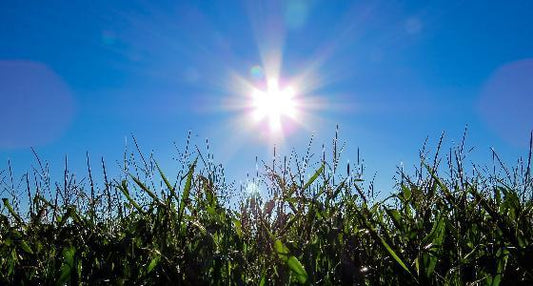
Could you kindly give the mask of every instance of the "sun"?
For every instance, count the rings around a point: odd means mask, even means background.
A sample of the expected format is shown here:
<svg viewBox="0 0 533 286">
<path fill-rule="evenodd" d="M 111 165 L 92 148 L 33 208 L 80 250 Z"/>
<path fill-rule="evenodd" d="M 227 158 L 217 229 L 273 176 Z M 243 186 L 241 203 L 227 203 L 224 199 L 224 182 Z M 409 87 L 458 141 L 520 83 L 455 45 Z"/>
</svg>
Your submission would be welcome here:
<svg viewBox="0 0 533 286">
<path fill-rule="evenodd" d="M 267 121 L 271 132 L 278 132 L 282 131 L 283 125 L 283 121 L 286 119 L 296 120 L 298 116 L 298 102 L 296 98 L 296 92 L 293 86 L 288 86 L 281 89 L 277 79 L 272 78 L 267 81 L 267 90 L 262 90 L 255 88 L 252 92 L 252 100 L 251 104 L 252 110 L 252 115 L 255 121 Z"/>
</svg>

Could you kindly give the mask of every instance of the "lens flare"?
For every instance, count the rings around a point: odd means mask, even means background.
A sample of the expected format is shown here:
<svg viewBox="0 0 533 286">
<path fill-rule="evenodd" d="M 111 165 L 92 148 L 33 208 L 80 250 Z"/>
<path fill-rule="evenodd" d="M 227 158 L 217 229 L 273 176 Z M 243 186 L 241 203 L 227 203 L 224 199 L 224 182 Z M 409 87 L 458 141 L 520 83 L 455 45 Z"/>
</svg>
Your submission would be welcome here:
<svg viewBox="0 0 533 286">
<path fill-rule="evenodd" d="M 250 69 L 250 73 L 251 77 L 255 80 L 262 80 L 264 76 L 263 70 L 261 66 L 257 65 L 255 65 Z"/>
<path fill-rule="evenodd" d="M 269 128 L 271 132 L 280 132 L 283 128 L 283 119 L 287 118 L 295 120 L 298 114 L 298 105 L 294 88 L 290 86 L 280 89 L 279 84 L 277 79 L 269 79 L 267 83 L 267 90 L 263 91 L 258 89 L 253 90 L 251 95 L 252 99 L 251 103 L 253 119 L 257 122 L 268 120 Z"/>
</svg>

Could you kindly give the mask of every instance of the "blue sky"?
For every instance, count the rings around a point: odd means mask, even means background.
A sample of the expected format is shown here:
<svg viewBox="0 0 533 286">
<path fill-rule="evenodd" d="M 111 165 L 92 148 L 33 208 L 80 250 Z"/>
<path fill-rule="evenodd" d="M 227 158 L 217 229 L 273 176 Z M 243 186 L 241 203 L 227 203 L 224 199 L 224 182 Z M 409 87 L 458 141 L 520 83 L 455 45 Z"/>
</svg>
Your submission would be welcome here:
<svg viewBox="0 0 533 286">
<path fill-rule="evenodd" d="M 533 26 L 531 1 L 290 1 L 45 1 L 1 1 L 0 7 L 0 168 L 4 169 L 9 158 L 20 174 L 34 163 L 29 147 L 33 147 L 59 171 L 64 155 L 69 155 L 72 168 L 83 170 L 86 150 L 97 160 L 102 155 L 111 163 L 121 158 L 125 139 L 133 132 L 146 152 L 153 149 L 160 163 L 171 170 L 175 140 L 181 147 L 190 129 L 199 145 L 208 137 L 216 159 L 225 165 L 232 179 L 239 180 L 255 169 L 255 156 L 270 160 L 274 142 L 285 155 L 294 147 L 303 153 L 311 135 L 315 133 L 315 150 L 319 153 L 322 142 L 329 146 L 338 123 L 341 137 L 348 144 L 342 160 L 354 161 L 359 146 L 371 176 L 375 171 L 383 189 L 389 187 L 397 165 L 401 162 L 408 166 L 417 162 L 417 151 L 428 135 L 431 147 L 435 145 L 441 132 L 445 130 L 447 147 L 461 140 L 464 127 L 468 125 L 468 145 L 475 147 L 470 159 L 478 163 L 489 162 L 491 146 L 509 161 L 527 155 L 529 134 L 533 127 Z M 279 80 L 280 88 L 291 84 L 302 103 L 298 119 L 282 118 L 284 129 L 274 137 L 263 121 L 252 125 L 249 103 L 253 87 L 261 90 L 272 76 Z"/>
</svg>

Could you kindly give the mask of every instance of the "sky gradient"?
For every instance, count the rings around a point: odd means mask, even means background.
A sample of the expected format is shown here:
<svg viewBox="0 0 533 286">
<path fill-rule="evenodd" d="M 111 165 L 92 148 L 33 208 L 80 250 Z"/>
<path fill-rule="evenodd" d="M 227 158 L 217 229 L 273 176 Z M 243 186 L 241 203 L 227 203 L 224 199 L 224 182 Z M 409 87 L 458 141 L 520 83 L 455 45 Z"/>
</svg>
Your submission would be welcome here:
<svg viewBox="0 0 533 286">
<path fill-rule="evenodd" d="M 533 1 L 320 1 L 289 0 L 285 1 L 45 1 L 0 1 L 0 169 L 5 169 L 10 158 L 17 173 L 25 172 L 34 162 L 30 145 L 57 170 L 61 168 L 64 156 L 68 154 L 72 169 L 84 170 L 85 150 L 96 160 L 102 156 L 114 167 L 122 155 L 126 138 L 134 134 L 145 151 L 155 150 L 157 161 L 171 169 L 175 152 L 173 141 L 182 146 L 190 129 L 196 143 L 202 146 L 208 137 L 215 160 L 224 164 L 231 179 L 240 180 L 255 169 L 255 156 L 270 161 L 274 144 L 285 155 L 294 147 L 302 154 L 313 133 L 315 151 L 320 152 L 322 142 L 330 148 L 336 125 L 340 127 L 341 140 L 348 144 L 342 161 L 354 161 L 359 146 L 371 178 L 375 172 L 382 189 L 387 189 L 399 163 L 411 166 L 417 162 L 418 150 L 429 135 L 429 146 L 435 146 L 442 131 L 446 132 L 446 146 L 457 144 L 468 124 L 467 146 L 475 148 L 470 157 L 472 161 L 490 163 L 490 146 L 509 162 L 527 154 L 530 132 L 533 128 Z M 252 124 L 248 102 L 253 88 L 263 89 L 269 77 L 276 77 L 283 86 L 293 85 L 302 103 L 302 115 L 296 123 L 285 117 L 283 135 L 273 136 L 264 123 Z"/>
</svg>

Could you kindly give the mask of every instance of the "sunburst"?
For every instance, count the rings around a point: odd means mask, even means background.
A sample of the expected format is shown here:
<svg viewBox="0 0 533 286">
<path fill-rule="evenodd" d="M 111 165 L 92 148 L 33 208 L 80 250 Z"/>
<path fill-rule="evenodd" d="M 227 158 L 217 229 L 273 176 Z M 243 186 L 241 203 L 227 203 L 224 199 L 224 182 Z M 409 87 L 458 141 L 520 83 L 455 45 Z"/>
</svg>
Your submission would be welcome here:
<svg viewBox="0 0 533 286">
<path fill-rule="evenodd" d="M 268 80 L 266 90 L 255 89 L 252 91 L 251 98 L 252 116 L 255 121 L 268 121 L 269 130 L 274 133 L 281 132 L 283 128 L 283 124 L 285 120 L 297 120 L 299 113 L 299 107 L 296 95 L 296 91 L 293 86 L 289 86 L 280 88 L 278 80 L 274 78 Z"/>
</svg>

